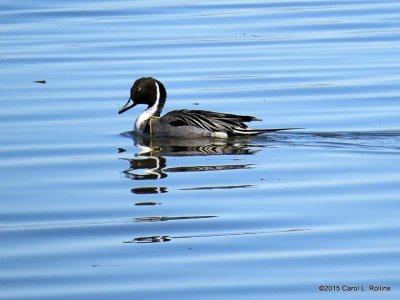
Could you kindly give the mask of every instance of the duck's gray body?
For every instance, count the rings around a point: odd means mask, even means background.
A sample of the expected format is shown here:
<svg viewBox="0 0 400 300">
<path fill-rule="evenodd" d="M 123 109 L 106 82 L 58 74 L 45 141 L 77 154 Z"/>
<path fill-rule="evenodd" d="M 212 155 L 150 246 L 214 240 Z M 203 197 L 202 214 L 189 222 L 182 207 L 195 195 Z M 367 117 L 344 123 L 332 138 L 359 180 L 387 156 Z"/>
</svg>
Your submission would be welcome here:
<svg viewBox="0 0 400 300">
<path fill-rule="evenodd" d="M 188 138 L 199 137 L 204 137 L 227 138 L 228 136 L 239 135 L 251 135 L 258 134 L 265 131 L 253 130 L 243 123 L 256 120 L 255 117 L 213 112 L 201 110 L 176 110 L 168 113 L 161 118 L 153 117 L 148 122 L 149 129 L 144 131 L 156 137 L 163 137 L 180 138 L 184 137 Z"/>
<path fill-rule="evenodd" d="M 199 127 L 184 124 L 177 126 L 173 124 L 180 111 L 173 111 L 168 113 L 161 118 L 153 117 L 149 120 L 149 129 L 142 133 L 143 134 L 160 138 L 183 138 L 188 139 L 196 137 L 213 137 L 226 138 L 228 134 L 221 132 L 211 132 Z"/>
<path fill-rule="evenodd" d="M 131 95 L 127 103 L 118 113 L 122 113 L 138 104 L 145 104 L 149 106 L 137 119 L 135 123 L 135 133 L 143 136 L 147 136 L 165 138 L 176 138 L 187 139 L 203 137 L 211 138 L 227 138 L 231 136 L 244 135 L 255 135 L 263 133 L 292 129 L 290 128 L 268 129 L 256 129 L 250 128 L 243 122 L 257 121 L 256 117 L 199 110 L 174 110 L 160 117 L 161 112 L 166 101 L 167 94 L 164 85 L 159 81 L 150 77 L 145 77 L 137 80 L 131 88 Z"/>
</svg>

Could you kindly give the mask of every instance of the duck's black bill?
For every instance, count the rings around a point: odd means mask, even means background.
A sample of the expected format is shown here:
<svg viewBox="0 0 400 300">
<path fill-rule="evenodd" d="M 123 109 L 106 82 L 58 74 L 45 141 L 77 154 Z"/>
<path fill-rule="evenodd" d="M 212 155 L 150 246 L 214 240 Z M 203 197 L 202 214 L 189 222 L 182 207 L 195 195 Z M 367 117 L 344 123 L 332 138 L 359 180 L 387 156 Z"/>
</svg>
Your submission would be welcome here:
<svg viewBox="0 0 400 300">
<path fill-rule="evenodd" d="M 120 114 L 128 110 L 136 105 L 132 99 L 130 98 L 129 98 L 127 103 L 118 111 L 118 114 Z"/>
</svg>

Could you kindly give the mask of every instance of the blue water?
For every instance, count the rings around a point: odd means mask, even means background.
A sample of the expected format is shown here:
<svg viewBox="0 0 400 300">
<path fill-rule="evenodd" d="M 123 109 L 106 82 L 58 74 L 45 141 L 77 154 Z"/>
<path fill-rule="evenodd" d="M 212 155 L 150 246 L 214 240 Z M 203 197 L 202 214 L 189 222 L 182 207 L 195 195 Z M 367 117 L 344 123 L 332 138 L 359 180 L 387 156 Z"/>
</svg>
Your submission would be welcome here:
<svg viewBox="0 0 400 300">
<path fill-rule="evenodd" d="M 373 299 L 397 299 L 400 295 L 399 265 L 400 253 L 399 223 L 400 203 L 400 3 L 396 1 L 251 1 L 122 1 L 3 1 L 0 5 L 0 180 L 0 299 Z M 122 115 L 116 113 L 127 99 L 133 80 L 143 76 L 154 76 L 166 85 L 168 96 L 165 112 L 178 108 L 201 109 L 253 115 L 263 120 L 252 125 L 258 128 L 301 127 L 305 129 L 244 139 L 146 144 L 130 135 L 134 120 L 142 108 L 138 107 Z M 381 290 L 370 291 L 371 284 Z"/>
</svg>

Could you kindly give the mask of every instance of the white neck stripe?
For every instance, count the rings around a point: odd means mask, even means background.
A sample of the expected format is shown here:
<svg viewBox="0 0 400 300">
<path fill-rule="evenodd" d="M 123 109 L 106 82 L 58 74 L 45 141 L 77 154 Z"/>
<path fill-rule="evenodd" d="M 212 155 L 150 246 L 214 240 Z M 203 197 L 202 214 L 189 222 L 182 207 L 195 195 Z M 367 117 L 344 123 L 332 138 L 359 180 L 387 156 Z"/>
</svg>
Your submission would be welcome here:
<svg viewBox="0 0 400 300">
<path fill-rule="evenodd" d="M 155 83 L 157 90 L 157 96 L 155 105 L 157 108 L 159 103 L 160 97 L 160 91 L 159 86 L 157 82 L 155 82 Z"/>
</svg>

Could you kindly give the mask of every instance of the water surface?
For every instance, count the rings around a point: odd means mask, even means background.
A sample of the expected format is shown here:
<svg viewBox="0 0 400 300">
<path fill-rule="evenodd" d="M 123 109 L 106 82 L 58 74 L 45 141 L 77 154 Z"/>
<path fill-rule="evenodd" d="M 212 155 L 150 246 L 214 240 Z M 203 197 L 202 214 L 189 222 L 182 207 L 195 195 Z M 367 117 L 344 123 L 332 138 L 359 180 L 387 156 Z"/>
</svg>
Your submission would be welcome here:
<svg viewBox="0 0 400 300">
<path fill-rule="evenodd" d="M 400 4 L 395 1 L 285 1 L 206 1 L 189 3 L 180 1 L 123 1 L 106 2 L 98 1 L 6 1 L 1 4 L 0 74 L 1 82 L 0 142 L 1 210 L 0 299 L 190 299 L 394 299 L 400 296 L 399 266 L 400 124 L 400 59 Z M 129 134 L 140 107 L 119 116 L 116 111 L 125 103 L 134 79 L 153 75 L 165 84 L 169 95 L 165 111 L 181 108 L 203 109 L 258 116 L 264 121 L 254 123 L 257 128 L 302 127 L 306 129 L 243 139 L 158 143 L 149 144 Z M 340 286 L 339 292 L 320 292 L 319 285 Z M 363 286 L 366 291 L 343 291 L 343 286 Z M 369 285 L 390 287 L 390 291 L 369 291 Z"/>
</svg>

